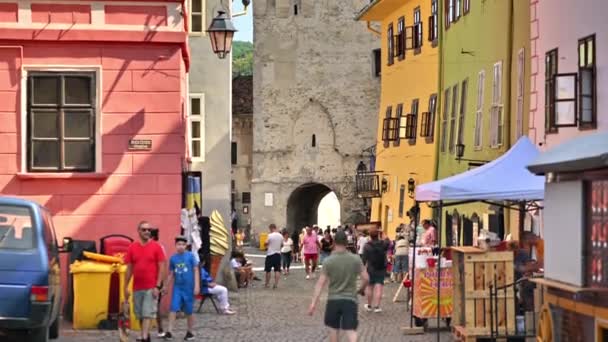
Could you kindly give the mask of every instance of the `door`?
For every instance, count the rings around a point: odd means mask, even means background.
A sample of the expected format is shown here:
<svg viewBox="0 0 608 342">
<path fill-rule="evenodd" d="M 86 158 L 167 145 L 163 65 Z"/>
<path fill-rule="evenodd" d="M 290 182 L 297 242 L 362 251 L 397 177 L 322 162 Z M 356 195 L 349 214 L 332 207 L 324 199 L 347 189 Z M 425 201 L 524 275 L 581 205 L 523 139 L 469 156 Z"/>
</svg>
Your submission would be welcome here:
<svg viewBox="0 0 608 342">
<path fill-rule="evenodd" d="M 453 246 L 453 238 L 452 223 L 453 225 L 452 219 L 452 215 L 446 212 L 445 217 L 445 224 L 446 230 L 445 228 L 446 236 L 446 245 L 449 246 Z M 442 227 L 438 227 L 439 230 Z"/>
</svg>

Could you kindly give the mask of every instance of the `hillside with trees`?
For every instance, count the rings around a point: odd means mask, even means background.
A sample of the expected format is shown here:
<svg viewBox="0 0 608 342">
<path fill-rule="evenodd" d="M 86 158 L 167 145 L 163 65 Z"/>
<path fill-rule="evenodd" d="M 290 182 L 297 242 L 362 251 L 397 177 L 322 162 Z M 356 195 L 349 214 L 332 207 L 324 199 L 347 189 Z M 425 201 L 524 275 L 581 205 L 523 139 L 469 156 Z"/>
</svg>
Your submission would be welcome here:
<svg viewBox="0 0 608 342">
<path fill-rule="evenodd" d="M 253 71 L 253 45 L 251 42 L 243 41 L 234 41 L 232 46 L 233 62 L 233 77 L 245 75 L 252 75 Z"/>
</svg>

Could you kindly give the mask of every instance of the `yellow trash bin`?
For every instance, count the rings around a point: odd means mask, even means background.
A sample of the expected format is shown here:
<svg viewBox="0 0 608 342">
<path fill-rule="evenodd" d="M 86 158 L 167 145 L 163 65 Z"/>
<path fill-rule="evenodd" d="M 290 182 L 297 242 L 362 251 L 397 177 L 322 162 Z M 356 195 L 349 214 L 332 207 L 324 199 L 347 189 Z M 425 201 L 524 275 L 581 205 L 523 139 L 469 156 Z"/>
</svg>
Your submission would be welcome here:
<svg viewBox="0 0 608 342">
<path fill-rule="evenodd" d="M 119 293 L 120 303 L 124 302 L 124 285 L 126 269 L 126 265 L 118 264 L 112 264 L 89 261 L 77 261 L 70 266 L 70 271 L 73 275 L 74 298 L 73 319 L 73 329 L 97 329 L 99 322 L 108 318 L 108 306 L 110 295 L 110 283 L 112 273 L 119 272 Z M 130 325 L 132 330 L 140 330 L 139 322 L 134 315 L 133 303 L 131 294 L 130 301 L 131 312 L 130 315 Z M 132 280 L 129 285 L 132 293 Z"/>
<path fill-rule="evenodd" d="M 259 233 L 259 244 L 260 242 L 259 249 L 262 250 L 266 250 L 266 246 L 265 245 L 266 242 L 268 237 L 268 233 L 263 232 L 265 233 Z"/>
</svg>

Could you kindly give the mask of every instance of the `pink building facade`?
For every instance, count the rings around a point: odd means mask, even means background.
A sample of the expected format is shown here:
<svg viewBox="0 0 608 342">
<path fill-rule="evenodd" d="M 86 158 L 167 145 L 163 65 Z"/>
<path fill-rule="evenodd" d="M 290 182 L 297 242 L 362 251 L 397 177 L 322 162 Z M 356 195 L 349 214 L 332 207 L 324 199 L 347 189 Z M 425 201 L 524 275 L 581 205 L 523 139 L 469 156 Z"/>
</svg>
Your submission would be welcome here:
<svg viewBox="0 0 608 342">
<path fill-rule="evenodd" d="M 187 47 L 186 24 L 182 16 L 182 0 L 116 0 L 96 1 L 0 0 L 0 191 L 2 195 L 19 196 L 37 201 L 52 210 L 59 239 L 66 236 L 84 240 L 98 240 L 101 236 L 118 233 L 136 237 L 136 225 L 141 220 L 147 220 L 160 229 L 161 241 L 169 246 L 174 235 L 179 233 L 181 200 L 181 174 L 186 157 L 185 128 L 186 75 L 189 61 Z"/>
<path fill-rule="evenodd" d="M 608 2 L 604 0 L 531 0 L 531 65 L 530 138 L 543 150 L 555 146 L 561 142 L 582 135 L 608 129 L 608 23 L 604 15 L 608 12 Z"/>
</svg>

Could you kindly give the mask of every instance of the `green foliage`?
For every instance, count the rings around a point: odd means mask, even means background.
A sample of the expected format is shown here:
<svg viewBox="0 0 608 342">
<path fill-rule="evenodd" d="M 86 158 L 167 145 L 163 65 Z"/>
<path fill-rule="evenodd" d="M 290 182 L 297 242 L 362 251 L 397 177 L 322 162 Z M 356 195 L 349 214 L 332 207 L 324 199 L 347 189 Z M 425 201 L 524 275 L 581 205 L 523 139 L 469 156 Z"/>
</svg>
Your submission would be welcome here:
<svg viewBox="0 0 608 342">
<path fill-rule="evenodd" d="M 243 41 L 234 41 L 232 46 L 233 70 L 233 77 L 241 75 L 252 75 L 253 71 L 253 45 L 251 42 Z"/>
</svg>

